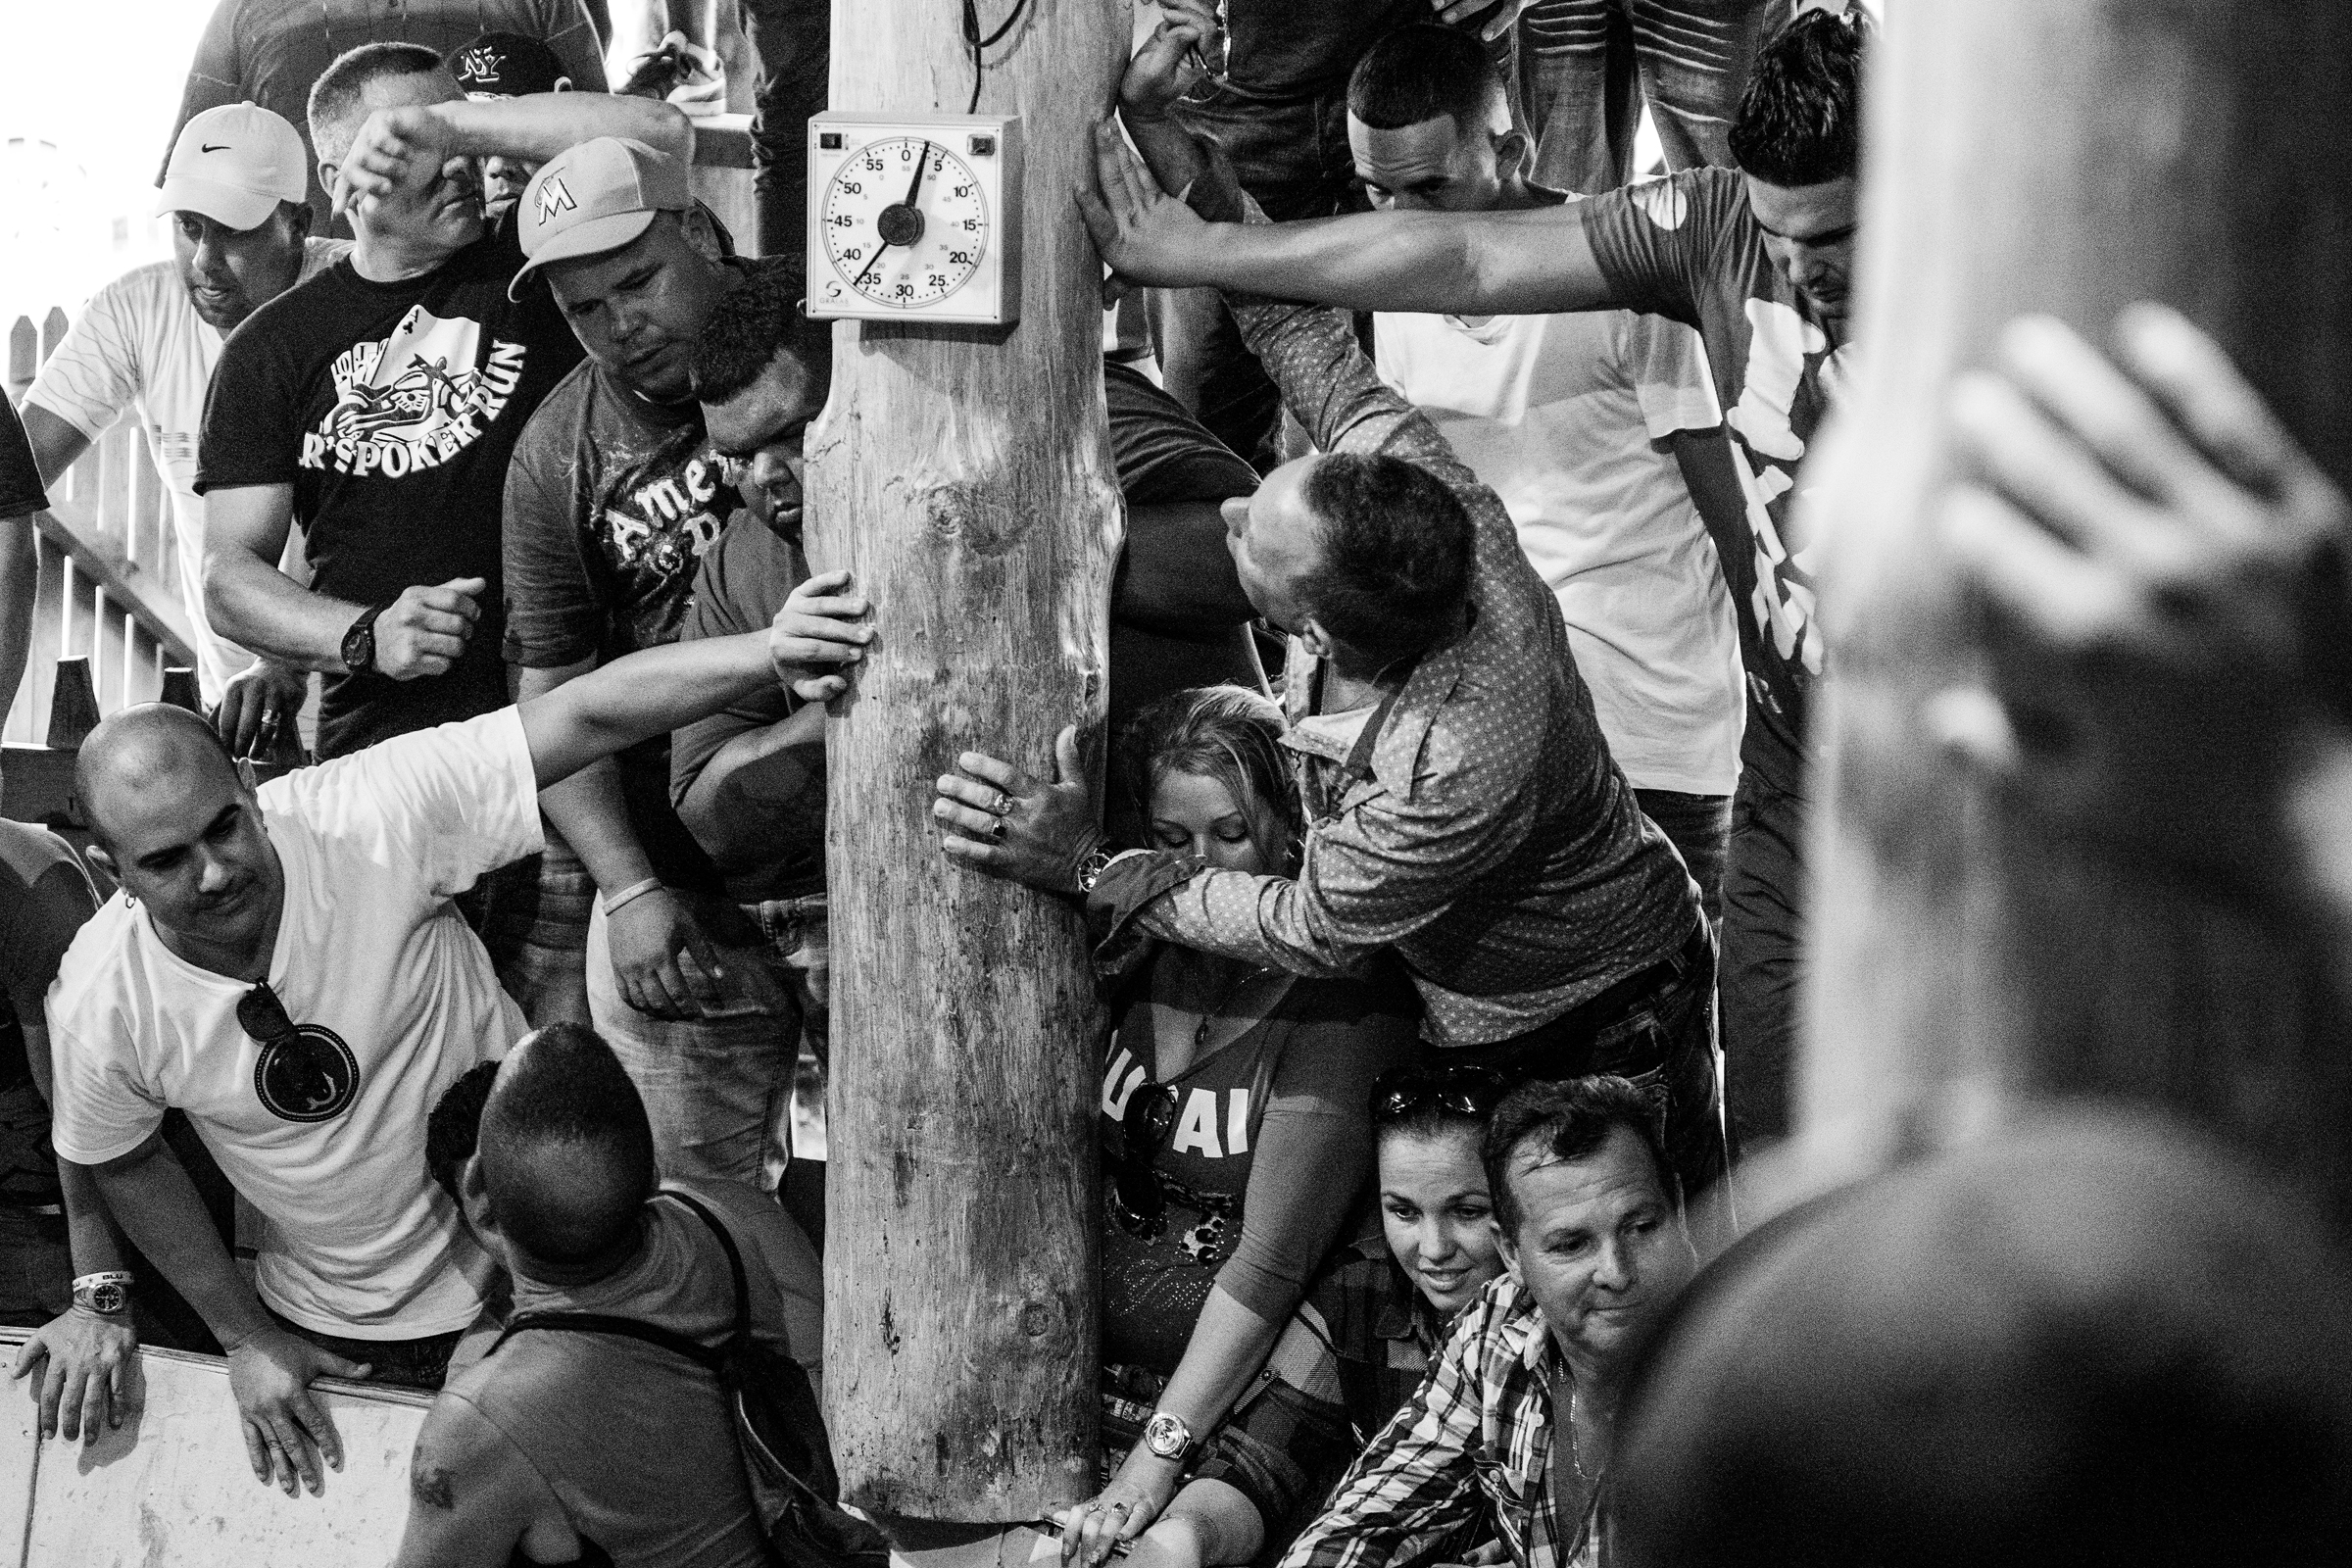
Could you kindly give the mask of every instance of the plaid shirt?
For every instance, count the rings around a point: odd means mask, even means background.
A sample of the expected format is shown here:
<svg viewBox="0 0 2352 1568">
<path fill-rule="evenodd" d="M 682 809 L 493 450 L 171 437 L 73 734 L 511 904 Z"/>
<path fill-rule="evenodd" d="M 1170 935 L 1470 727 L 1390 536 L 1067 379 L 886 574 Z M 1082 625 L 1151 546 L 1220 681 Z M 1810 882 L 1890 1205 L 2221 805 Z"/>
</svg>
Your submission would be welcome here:
<svg viewBox="0 0 2352 1568">
<path fill-rule="evenodd" d="M 1699 917 L 1695 889 L 1666 838 L 1647 821 L 1609 754 L 1570 650 L 1556 598 L 1527 561 L 1502 501 L 1458 460 L 1434 425 L 1378 377 L 1343 313 L 1229 295 L 1247 341 L 1322 451 L 1392 455 L 1419 466 L 1445 484 L 1469 513 L 1476 534 L 1468 630 L 1418 662 L 1372 747 L 1369 774 L 1347 785 L 1328 818 L 1312 825 L 1297 880 L 1214 870 L 1162 851 L 1124 856 L 1098 880 L 1093 904 L 1111 934 L 1100 958 L 1109 968 L 1145 934 L 1304 976 L 1347 973 L 1378 950 L 1396 950 L 1426 1004 L 1425 1036 L 1440 1046 L 1488 1044 L 1530 1031 L 1679 950 Z M 1298 760 L 1310 800 L 1344 781 L 1344 763 L 1373 710 L 1316 713 L 1319 662 L 1294 639 L 1287 669 L 1288 746 Z"/>
<path fill-rule="evenodd" d="M 1486 1517 L 1495 1525 L 1516 1568 L 1578 1568 L 1600 1561 L 1585 1499 L 1556 1497 L 1552 1471 L 1552 1388 L 1569 1374 L 1533 1299 L 1505 1274 L 1463 1310 L 1427 1379 L 1351 1467 L 1315 1522 L 1295 1542 L 1278 1568 L 1379 1568 L 1450 1559 L 1447 1549 Z"/>
</svg>

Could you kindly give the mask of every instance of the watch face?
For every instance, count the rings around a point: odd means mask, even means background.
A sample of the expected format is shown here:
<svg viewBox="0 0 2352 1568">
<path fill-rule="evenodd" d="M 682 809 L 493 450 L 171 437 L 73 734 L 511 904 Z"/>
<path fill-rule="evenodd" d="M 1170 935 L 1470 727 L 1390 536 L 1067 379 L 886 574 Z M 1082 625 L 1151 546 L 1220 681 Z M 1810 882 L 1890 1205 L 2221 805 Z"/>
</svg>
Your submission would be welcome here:
<svg viewBox="0 0 2352 1568">
<path fill-rule="evenodd" d="M 344 664 L 355 672 L 371 668 L 374 662 L 373 616 L 369 615 L 355 625 L 346 633 L 340 652 Z"/>
<path fill-rule="evenodd" d="M 968 166 L 943 145 L 910 134 L 878 139 L 851 154 L 837 167 L 824 192 L 820 220 L 827 259 L 851 290 L 877 304 L 914 311 L 944 302 L 965 284 L 977 269 L 991 237 L 991 218 L 981 186 Z"/>
<path fill-rule="evenodd" d="M 1182 1456 L 1191 1444 L 1190 1432 L 1178 1418 L 1162 1414 L 1154 1416 L 1147 1426 L 1145 1433 L 1145 1445 L 1156 1456 L 1170 1459 Z"/>
<path fill-rule="evenodd" d="M 127 1295 L 124 1287 L 117 1282 L 107 1282 L 85 1288 L 87 1304 L 92 1311 L 109 1314 L 122 1312 L 127 1304 Z"/>
</svg>

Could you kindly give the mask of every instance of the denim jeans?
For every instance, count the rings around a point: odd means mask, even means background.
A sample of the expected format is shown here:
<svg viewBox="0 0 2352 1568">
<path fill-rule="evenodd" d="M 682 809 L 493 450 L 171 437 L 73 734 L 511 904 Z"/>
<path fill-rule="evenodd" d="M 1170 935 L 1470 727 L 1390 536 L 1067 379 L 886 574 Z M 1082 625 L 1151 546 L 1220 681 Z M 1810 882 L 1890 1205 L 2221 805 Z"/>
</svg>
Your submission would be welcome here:
<svg viewBox="0 0 2352 1568">
<path fill-rule="evenodd" d="M 1720 925 L 1722 884 L 1732 808 L 1732 797 L 1637 788 L 1636 797 L 1645 815 L 1664 832 L 1679 854 L 1701 894 L 1701 904 L 1711 922 Z"/>
<path fill-rule="evenodd" d="M 1775 1141 L 1789 1132 L 1796 1049 L 1796 1004 L 1801 953 L 1802 855 L 1805 804 L 1801 796 L 1770 784 L 1752 769 L 1743 772 L 1735 798 L 1724 880 L 1722 987 L 1728 1103 L 1737 1140 L 1743 1145 Z"/>
<path fill-rule="evenodd" d="M 503 988 L 514 999 L 532 1029 L 560 1021 L 589 1022 L 584 961 L 587 928 L 597 890 L 592 877 L 573 850 L 550 831 L 543 855 L 520 864 L 536 868 L 530 875 L 514 878 L 495 892 L 480 932 Z"/>
<path fill-rule="evenodd" d="M 1276 105 L 1256 103 L 1222 88 L 1178 104 L 1178 118 L 1188 130 L 1213 138 L 1225 151 L 1244 189 L 1276 220 L 1321 217 L 1365 205 L 1351 182 L 1353 164 L 1347 140 L 1345 95 L 1337 92 L 1309 101 Z M 1166 389 L 1227 446 L 1263 471 L 1281 460 L 1275 442 L 1282 412 L 1280 394 L 1243 343 L 1238 327 L 1214 289 L 1152 290 L 1149 301 L 1153 343 Z"/>
<path fill-rule="evenodd" d="M 360 1340 L 321 1333 L 271 1311 L 277 1324 L 310 1344 L 346 1359 L 369 1365 L 368 1382 L 432 1392 L 444 1386 L 451 1355 L 463 1337 L 463 1330 L 409 1340 Z"/>
<path fill-rule="evenodd" d="M 790 1159 L 792 1092 L 807 1005 L 809 966 L 796 967 L 775 937 L 749 945 L 714 945 L 725 973 L 717 982 L 722 1001 L 702 1017 L 673 1020 L 643 1014 L 621 999 L 612 967 L 606 917 L 600 905 L 590 920 L 587 949 L 588 998 L 594 1026 L 609 1042 L 645 1101 L 662 1173 L 672 1179 L 744 1182 L 772 1192 Z M 808 948 L 807 920 L 777 917 L 771 929 L 796 938 L 796 954 Z"/>
<path fill-rule="evenodd" d="M 748 41 L 760 64 L 752 130 L 759 221 L 759 255 L 801 255 L 807 219 L 807 120 L 828 107 L 831 0 L 739 0 L 741 21 Z"/>
<path fill-rule="evenodd" d="M 1539 0 L 1522 14 L 1516 37 L 1516 82 L 1526 126 L 1536 142 L 1535 180 L 1587 195 L 1618 187 L 1631 180 L 1634 138 L 1645 101 L 1671 170 L 1731 165 L 1727 134 L 1757 47 L 1768 29 L 1789 14 L 1789 0 Z"/>
</svg>

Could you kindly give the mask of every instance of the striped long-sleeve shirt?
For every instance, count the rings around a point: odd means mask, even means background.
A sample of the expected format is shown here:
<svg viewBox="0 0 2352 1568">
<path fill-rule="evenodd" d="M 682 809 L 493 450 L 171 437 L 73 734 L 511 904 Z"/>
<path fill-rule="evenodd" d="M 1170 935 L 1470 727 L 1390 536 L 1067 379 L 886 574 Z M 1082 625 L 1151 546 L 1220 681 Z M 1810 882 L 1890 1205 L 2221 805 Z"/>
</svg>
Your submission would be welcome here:
<svg viewBox="0 0 2352 1568">
<path fill-rule="evenodd" d="M 1469 629 L 1417 662 L 1377 735 L 1368 775 L 1348 785 L 1328 818 L 1311 825 L 1302 867 L 1296 880 L 1206 869 L 1164 852 L 1125 856 L 1101 877 L 1092 902 L 1110 938 L 1100 957 L 1111 965 L 1142 934 L 1306 976 L 1347 973 L 1377 951 L 1395 949 L 1426 1004 L 1425 1035 L 1439 1046 L 1489 1044 L 1532 1030 L 1677 951 L 1699 918 L 1695 889 L 1667 840 L 1645 817 L 1609 753 L 1571 653 L 1556 598 L 1526 559 L 1502 501 L 1461 463 L 1433 424 L 1381 379 L 1341 312 L 1230 296 L 1245 336 L 1321 451 L 1389 455 L 1425 467 L 1465 507 L 1476 530 Z M 1294 638 L 1289 661 L 1286 742 L 1308 778 L 1335 779 L 1373 709 L 1315 712 L 1319 662 Z"/>
<path fill-rule="evenodd" d="M 1424 1382 L 1346 1474 L 1321 1514 L 1295 1542 L 1278 1568 L 1388 1568 L 1444 1560 L 1483 1516 L 1493 1522 L 1516 1568 L 1586 1568 L 1598 1560 L 1589 1495 L 1561 1496 L 1555 1481 L 1553 1389 L 1568 1387 L 1569 1373 L 1532 1297 L 1506 1275 L 1493 1282 L 1461 1315 Z"/>
</svg>

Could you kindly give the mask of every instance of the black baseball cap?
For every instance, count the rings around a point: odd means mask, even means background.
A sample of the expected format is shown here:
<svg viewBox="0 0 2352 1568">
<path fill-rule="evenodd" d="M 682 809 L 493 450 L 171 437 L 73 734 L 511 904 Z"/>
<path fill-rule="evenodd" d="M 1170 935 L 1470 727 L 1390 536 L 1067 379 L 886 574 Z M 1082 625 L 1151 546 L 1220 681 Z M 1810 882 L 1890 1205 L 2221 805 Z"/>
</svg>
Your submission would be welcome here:
<svg viewBox="0 0 2352 1568">
<path fill-rule="evenodd" d="M 467 98 L 499 98 L 552 92 L 567 74 L 555 53 L 542 41 L 512 31 L 486 31 L 451 51 L 443 61 Z"/>
</svg>

